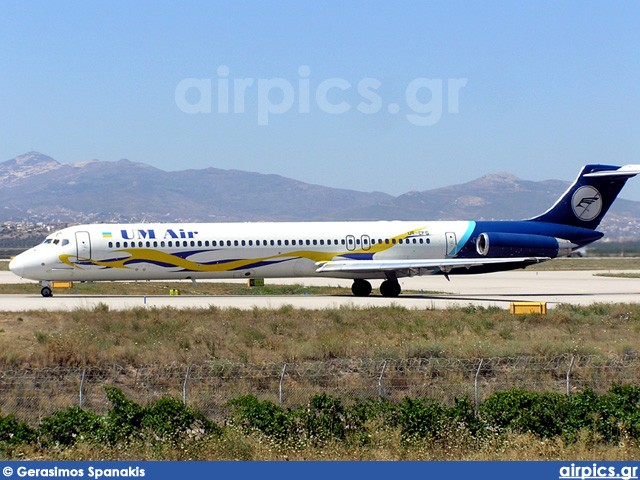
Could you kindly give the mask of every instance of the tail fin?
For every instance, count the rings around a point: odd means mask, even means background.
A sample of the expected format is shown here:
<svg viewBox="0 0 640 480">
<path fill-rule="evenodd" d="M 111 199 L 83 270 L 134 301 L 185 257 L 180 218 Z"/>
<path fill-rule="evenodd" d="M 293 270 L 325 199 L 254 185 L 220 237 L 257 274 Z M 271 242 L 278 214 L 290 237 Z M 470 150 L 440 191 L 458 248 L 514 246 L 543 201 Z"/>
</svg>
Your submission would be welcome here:
<svg viewBox="0 0 640 480">
<path fill-rule="evenodd" d="M 577 179 L 554 205 L 548 211 L 537 217 L 530 219 L 536 221 L 575 226 L 595 230 L 598 226 L 628 179 L 640 173 L 640 165 L 627 165 L 622 167 L 605 165 L 585 165 Z"/>
</svg>

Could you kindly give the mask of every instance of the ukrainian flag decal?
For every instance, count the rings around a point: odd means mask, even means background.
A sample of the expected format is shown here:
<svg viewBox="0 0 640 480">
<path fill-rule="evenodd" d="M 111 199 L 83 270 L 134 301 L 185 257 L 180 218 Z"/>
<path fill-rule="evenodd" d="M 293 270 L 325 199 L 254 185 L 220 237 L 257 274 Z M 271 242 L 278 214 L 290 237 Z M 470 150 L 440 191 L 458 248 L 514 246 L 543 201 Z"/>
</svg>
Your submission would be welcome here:
<svg viewBox="0 0 640 480">
<path fill-rule="evenodd" d="M 102 232 L 102 238 L 112 238 L 112 236 L 111 232 Z"/>
</svg>

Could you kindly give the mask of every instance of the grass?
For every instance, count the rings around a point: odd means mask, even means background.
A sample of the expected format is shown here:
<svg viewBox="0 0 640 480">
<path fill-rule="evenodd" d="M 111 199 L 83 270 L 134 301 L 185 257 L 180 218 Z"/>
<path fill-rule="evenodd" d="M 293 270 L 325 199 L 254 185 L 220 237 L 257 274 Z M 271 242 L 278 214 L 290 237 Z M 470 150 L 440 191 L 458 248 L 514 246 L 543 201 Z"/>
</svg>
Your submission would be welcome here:
<svg viewBox="0 0 640 480">
<path fill-rule="evenodd" d="M 340 358 L 480 357 L 530 355 L 639 353 L 640 348 L 640 306 L 600 304 L 591 307 L 561 306 L 544 316 L 528 315 L 515 317 L 502 310 L 470 306 L 446 310 L 410 310 L 397 306 L 378 308 L 345 308 L 314 311 L 289 308 L 241 310 L 212 308 L 187 310 L 138 308 L 127 311 L 111 311 L 103 303 L 92 309 L 66 312 L 31 311 L 18 313 L 0 312 L 0 370 L 64 366 L 103 367 L 119 364 L 131 369 L 141 365 L 175 366 L 220 361 L 253 362 L 302 362 Z M 403 442 L 397 430 L 379 425 L 364 445 L 340 443 L 304 444 L 284 448 L 259 436 L 230 429 L 225 437 L 204 439 L 177 445 L 159 440 L 112 447 L 81 443 L 71 448 L 33 446 L 14 448 L 0 453 L 0 459 L 81 460 L 556 460 L 638 460 L 640 449 L 631 441 L 614 445 L 595 443 L 587 437 L 571 444 L 558 439 L 543 440 L 532 435 L 497 432 L 495 436 L 481 441 L 468 436 L 452 436 L 439 441 Z"/>
<path fill-rule="evenodd" d="M 593 307 L 561 306 L 550 311 L 547 316 L 527 315 L 515 317 L 500 309 L 469 307 L 444 310 L 410 310 L 397 306 L 378 308 L 346 308 L 319 310 L 300 310 L 284 306 L 278 310 L 259 309 L 245 310 L 216 308 L 183 310 L 138 308 L 126 311 L 111 311 L 102 304 L 93 309 L 68 312 L 29 311 L 20 313 L 0 312 L 0 365 L 4 368 L 59 366 L 88 366 L 204 363 L 220 359 L 242 362 L 301 362 L 342 358 L 415 358 L 437 356 L 460 358 L 501 356 L 575 354 L 624 354 L 640 352 L 640 305 L 597 305 Z"/>
<path fill-rule="evenodd" d="M 84 283 L 74 284 L 74 289 L 56 289 L 54 294 L 73 294 L 75 290 L 84 295 L 130 295 L 134 296 L 151 295 L 169 295 L 171 289 L 178 289 L 182 295 L 193 295 L 214 296 L 229 295 L 233 296 L 254 295 L 351 295 L 351 289 L 342 287 L 319 287 L 298 285 L 266 285 L 262 287 L 249 287 L 245 284 L 235 283 L 201 282 L 195 286 L 191 283 L 185 282 L 99 282 L 97 283 Z M 38 294 L 40 289 L 36 284 L 0 284 L 0 294 Z"/>
<path fill-rule="evenodd" d="M 341 461 L 571 461 L 640 461 L 640 449 L 636 443 L 627 441 L 616 444 L 595 444 L 586 437 L 572 443 L 558 439 L 543 439 L 531 434 L 496 434 L 487 439 L 479 440 L 466 435 L 450 435 L 439 441 L 404 442 L 398 430 L 380 425 L 364 444 L 348 444 L 337 440 L 315 444 L 292 445 L 286 448 L 259 435 L 251 435 L 229 428 L 227 433 L 220 437 L 182 442 L 178 445 L 158 440 L 133 442 L 125 447 L 114 447 L 84 443 L 68 448 L 52 446 L 48 448 L 34 446 L 16 447 L 0 454 L 1 460 L 84 461 L 152 461 L 156 460 L 179 461 L 318 461 L 326 460 Z"/>
<path fill-rule="evenodd" d="M 595 276 L 614 278 L 620 278 L 635 279 L 640 278 L 640 273 L 596 273 Z"/>
<path fill-rule="evenodd" d="M 586 257 L 582 258 L 559 258 L 528 267 L 527 270 L 540 271 L 566 271 L 603 270 L 640 270 L 640 258 L 634 257 L 629 257 L 593 258 Z"/>
</svg>

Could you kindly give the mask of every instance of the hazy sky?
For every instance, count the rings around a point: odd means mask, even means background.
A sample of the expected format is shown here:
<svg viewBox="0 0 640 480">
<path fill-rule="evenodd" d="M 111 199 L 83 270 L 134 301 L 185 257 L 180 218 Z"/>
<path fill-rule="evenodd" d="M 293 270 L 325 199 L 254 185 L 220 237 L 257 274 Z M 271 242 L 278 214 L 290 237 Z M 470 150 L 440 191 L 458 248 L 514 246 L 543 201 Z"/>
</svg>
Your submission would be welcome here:
<svg viewBox="0 0 640 480">
<path fill-rule="evenodd" d="M 640 164 L 640 2 L 547 2 L 531 1 L 317 2 L 143 2 L 0 2 L 0 162 L 34 149 L 63 162 L 130 159 L 168 170 L 212 167 L 274 173 L 320 185 L 396 194 L 464 182 L 488 173 L 506 171 L 527 179 L 573 179 L 584 163 Z M 624 197 L 640 200 L 640 179 L 625 188 Z"/>
</svg>

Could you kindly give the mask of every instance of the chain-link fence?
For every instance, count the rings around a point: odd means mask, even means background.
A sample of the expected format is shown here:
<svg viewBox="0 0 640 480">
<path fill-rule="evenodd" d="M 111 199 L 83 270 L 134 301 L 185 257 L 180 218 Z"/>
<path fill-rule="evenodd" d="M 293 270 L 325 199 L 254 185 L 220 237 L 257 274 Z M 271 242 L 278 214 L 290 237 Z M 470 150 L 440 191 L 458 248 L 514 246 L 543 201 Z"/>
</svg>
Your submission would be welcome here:
<svg viewBox="0 0 640 480">
<path fill-rule="evenodd" d="M 103 386 L 119 387 L 127 397 L 144 406 L 166 395 L 177 398 L 216 421 L 223 423 L 228 414 L 227 401 L 250 393 L 262 400 L 267 399 L 284 407 L 304 405 L 318 392 L 341 397 L 345 403 L 357 398 L 386 398 L 395 403 L 405 396 L 431 398 L 451 405 L 454 398 L 466 396 L 477 404 L 494 392 L 514 387 L 537 391 L 571 393 L 589 386 L 599 393 L 606 391 L 613 383 L 640 382 L 640 355 L 602 356 L 563 355 L 551 357 L 503 357 L 480 359 L 427 358 L 421 359 L 346 359 L 304 363 L 244 364 L 225 362 L 214 362 L 202 365 L 89 368 L 54 368 L 14 371 L 0 371 L 0 406 L 3 416 L 11 413 L 20 419 L 36 425 L 42 417 L 76 404 L 100 414 L 109 409 Z"/>
</svg>

